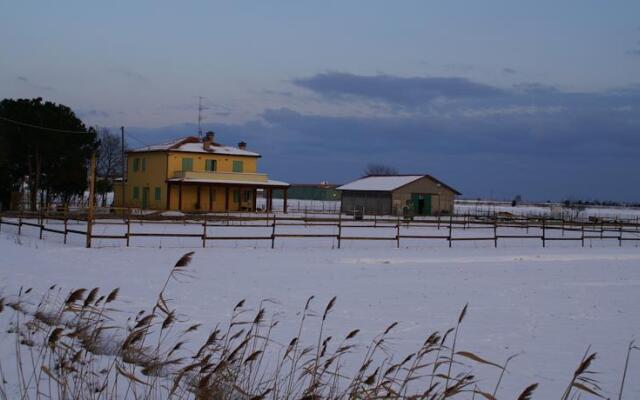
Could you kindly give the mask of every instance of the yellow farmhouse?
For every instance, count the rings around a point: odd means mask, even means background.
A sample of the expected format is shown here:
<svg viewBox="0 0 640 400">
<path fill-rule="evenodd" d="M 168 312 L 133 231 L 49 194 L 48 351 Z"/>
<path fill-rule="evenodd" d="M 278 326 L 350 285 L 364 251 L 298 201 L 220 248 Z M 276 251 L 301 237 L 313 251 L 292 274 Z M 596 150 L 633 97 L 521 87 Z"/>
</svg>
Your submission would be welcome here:
<svg viewBox="0 0 640 400">
<path fill-rule="evenodd" d="M 257 161 L 261 156 L 257 153 L 248 151 L 244 142 L 239 143 L 237 147 L 225 146 L 215 142 L 214 132 L 208 132 L 202 139 L 192 136 L 179 139 L 172 142 L 148 146 L 127 152 L 127 174 L 125 183 L 116 184 L 114 190 L 114 206 L 159 210 L 200 211 L 222 212 L 229 211 L 257 211 L 256 201 L 258 190 L 264 191 L 266 199 L 266 211 L 272 211 L 273 189 L 284 190 L 284 209 L 286 213 L 288 183 L 268 179 L 268 175 L 257 172 Z"/>
</svg>

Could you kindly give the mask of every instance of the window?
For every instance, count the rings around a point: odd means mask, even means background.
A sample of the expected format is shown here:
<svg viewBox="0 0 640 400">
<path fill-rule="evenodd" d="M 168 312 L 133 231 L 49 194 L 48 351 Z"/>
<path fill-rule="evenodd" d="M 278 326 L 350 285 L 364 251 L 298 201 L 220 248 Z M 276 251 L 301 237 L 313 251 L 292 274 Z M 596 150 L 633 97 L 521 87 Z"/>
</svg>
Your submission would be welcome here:
<svg viewBox="0 0 640 400">
<path fill-rule="evenodd" d="M 142 171 L 144 172 L 146 169 L 146 158 L 142 158 L 141 168 L 141 172 Z"/>
<path fill-rule="evenodd" d="M 138 158 L 134 158 L 133 161 L 133 171 L 136 172 L 139 170 L 140 166 L 140 159 Z"/>
<path fill-rule="evenodd" d="M 140 199 L 139 198 L 140 194 L 139 187 L 133 187 L 133 191 L 132 196 L 134 200 Z"/>
<path fill-rule="evenodd" d="M 243 172 L 243 161 L 233 161 L 232 168 L 233 172 Z"/>
<path fill-rule="evenodd" d="M 192 171 L 193 169 L 193 159 L 191 158 L 183 158 L 182 161 L 182 171 Z"/>
<path fill-rule="evenodd" d="M 234 203 L 240 203 L 240 192 L 239 190 L 235 190 L 233 194 L 234 196 Z"/>
<path fill-rule="evenodd" d="M 161 199 L 161 189 L 160 187 L 156 187 L 155 190 L 155 196 L 154 196 L 156 201 L 160 201 Z"/>
<path fill-rule="evenodd" d="M 205 160 L 205 170 L 208 171 L 213 172 L 217 170 L 217 161 L 215 160 Z"/>
<path fill-rule="evenodd" d="M 245 202 L 249 202 L 250 201 L 252 196 L 250 195 L 252 194 L 251 191 L 247 190 L 248 191 L 244 191 L 244 200 Z"/>
</svg>

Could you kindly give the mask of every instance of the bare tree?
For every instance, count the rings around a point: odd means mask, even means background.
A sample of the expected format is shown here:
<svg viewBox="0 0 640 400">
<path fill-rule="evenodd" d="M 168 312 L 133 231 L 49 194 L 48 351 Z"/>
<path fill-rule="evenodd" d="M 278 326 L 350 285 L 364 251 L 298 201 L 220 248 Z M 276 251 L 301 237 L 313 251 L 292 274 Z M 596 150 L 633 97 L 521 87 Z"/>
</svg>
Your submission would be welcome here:
<svg viewBox="0 0 640 400">
<path fill-rule="evenodd" d="M 364 170 L 364 176 L 383 176 L 398 175 L 398 170 L 393 167 L 387 165 L 381 164 L 369 163 Z"/>
<path fill-rule="evenodd" d="M 96 187 L 97 191 L 102 197 L 102 206 L 106 206 L 106 194 L 112 190 L 113 186 L 113 180 L 122 176 L 122 162 L 121 139 L 119 135 L 113 133 L 107 128 L 97 128 L 99 143 L 96 171 L 98 178 Z"/>
</svg>

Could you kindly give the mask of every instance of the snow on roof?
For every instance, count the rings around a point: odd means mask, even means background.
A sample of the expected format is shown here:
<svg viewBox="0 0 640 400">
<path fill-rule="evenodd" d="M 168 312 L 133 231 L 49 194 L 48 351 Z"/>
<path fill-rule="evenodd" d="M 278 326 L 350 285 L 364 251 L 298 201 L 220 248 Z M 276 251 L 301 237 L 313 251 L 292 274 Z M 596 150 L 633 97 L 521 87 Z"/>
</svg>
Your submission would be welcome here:
<svg viewBox="0 0 640 400">
<path fill-rule="evenodd" d="M 159 144 L 146 146 L 129 151 L 132 152 L 168 151 L 175 151 L 199 153 L 233 155 L 244 156 L 261 157 L 259 153 L 243 150 L 236 147 L 213 144 L 210 146 L 210 150 L 205 150 L 202 141 L 195 137 L 186 137 Z"/>
<path fill-rule="evenodd" d="M 416 180 L 425 177 L 422 175 L 407 175 L 405 176 L 371 176 L 365 177 L 344 185 L 337 188 L 339 190 L 366 191 L 392 191 Z"/>
</svg>

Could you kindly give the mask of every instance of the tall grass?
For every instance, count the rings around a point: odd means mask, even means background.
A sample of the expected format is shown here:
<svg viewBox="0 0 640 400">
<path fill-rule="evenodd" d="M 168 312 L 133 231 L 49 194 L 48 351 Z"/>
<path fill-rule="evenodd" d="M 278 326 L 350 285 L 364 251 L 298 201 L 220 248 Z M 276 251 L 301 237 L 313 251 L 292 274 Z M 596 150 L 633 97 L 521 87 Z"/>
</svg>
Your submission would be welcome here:
<svg viewBox="0 0 640 400">
<path fill-rule="evenodd" d="M 532 383 L 519 393 L 503 394 L 500 390 L 512 357 L 499 364 L 473 352 L 459 350 L 458 336 L 469 308 L 465 305 L 452 328 L 445 332 L 431 332 L 414 352 L 399 358 L 393 356 L 389 342 L 397 323 L 392 323 L 362 349 L 355 345 L 360 330 L 352 329 L 340 337 L 326 336 L 325 327 L 338 300 L 334 297 L 323 308 L 316 338 L 303 335 L 310 318 L 316 317 L 311 311 L 314 300 L 311 296 L 302 309 L 297 331 L 288 343 L 277 343 L 271 335 L 278 322 L 268 315 L 264 301 L 253 311 L 246 307 L 244 299 L 236 305 L 228 322 L 213 329 L 202 343 L 196 343 L 193 334 L 203 327 L 183 320 L 166 295 L 167 289 L 182 276 L 188 275 L 192 253 L 186 253 L 170 270 L 166 280 L 150 309 L 130 316 L 125 324 L 115 323 L 124 314 L 117 309 L 119 289 L 104 292 L 99 288 L 81 288 L 66 292 L 54 285 L 37 299 L 31 289 L 20 289 L 16 295 L 0 298 L 0 311 L 6 324 L 3 328 L 14 338 L 12 358 L 5 354 L 0 361 L 0 399 L 253 399 L 431 399 L 479 399 L 516 398 L 520 400 L 533 399 L 538 383 Z M 557 398 L 564 400 L 587 396 L 604 397 L 590 368 L 597 355 L 587 351 L 574 372 L 568 375 L 568 387 Z M 476 374 L 481 368 L 495 371 L 496 382 L 478 381 Z M 630 343 L 619 395 L 621 400 L 631 352 L 638 347 Z M 346 365 L 358 365 L 351 371 Z"/>
</svg>

